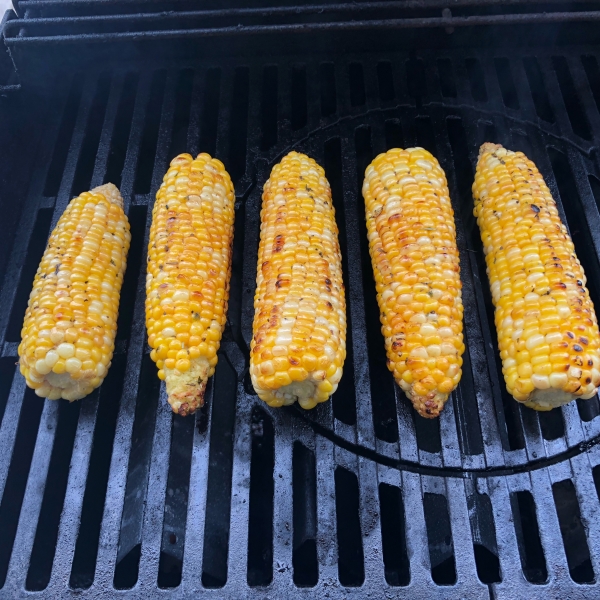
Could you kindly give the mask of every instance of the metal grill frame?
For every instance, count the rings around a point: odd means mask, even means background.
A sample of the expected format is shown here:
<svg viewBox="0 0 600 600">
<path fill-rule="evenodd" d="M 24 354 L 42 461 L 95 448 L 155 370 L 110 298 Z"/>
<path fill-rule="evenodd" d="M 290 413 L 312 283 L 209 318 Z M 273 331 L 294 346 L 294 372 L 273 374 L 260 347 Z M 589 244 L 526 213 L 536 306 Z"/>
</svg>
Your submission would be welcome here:
<svg viewBox="0 0 600 600">
<path fill-rule="evenodd" d="M 571 581 L 551 485 L 569 478 L 575 486 L 596 580 L 600 573 L 600 507 L 591 469 L 600 464 L 600 418 L 582 422 L 575 403 L 562 408 L 565 435 L 551 441 L 542 436 L 537 415 L 523 408 L 525 448 L 508 451 L 502 443 L 492 397 L 500 392 L 484 299 L 486 288 L 467 238 L 460 206 L 471 202 L 459 185 L 446 120 L 460 117 L 473 167 L 479 143 L 478 121 L 490 122 L 504 145 L 515 147 L 515 139 L 530 138 L 534 158 L 557 199 L 561 196 L 545 146 L 555 145 L 567 158 L 594 242 L 594 253 L 600 256 L 600 214 L 586 175 L 600 176 L 595 144 L 600 134 L 600 113 L 579 57 L 588 54 L 599 60 L 597 47 L 561 47 L 594 138 L 587 141 L 574 134 L 551 58 L 558 53 L 541 47 L 531 52 L 539 61 L 556 121 L 552 125 L 538 118 L 519 50 L 463 50 L 419 51 L 415 57 L 423 61 L 427 94 L 418 99 L 409 93 L 405 77 L 409 53 L 354 55 L 333 58 L 338 109 L 328 117 L 321 116 L 317 68 L 327 55 L 209 60 L 142 65 L 121 182 L 126 208 L 151 205 L 167 165 L 175 109 L 177 73 L 186 67 L 195 69 L 186 148 L 198 152 L 205 73 L 212 66 L 221 69 L 221 95 L 215 154 L 227 164 L 230 153 L 235 67 L 249 67 L 245 172 L 236 182 L 236 235 L 243 231 L 243 246 L 234 275 L 240 299 L 232 303 L 218 371 L 236 375 L 227 583 L 213 590 L 202 585 L 206 496 L 211 460 L 212 415 L 222 384 L 215 380 L 208 403 L 208 428 L 193 433 L 183 568 L 180 587 L 159 590 L 157 580 L 173 418 L 160 389 L 143 517 L 138 582 L 132 590 L 114 590 L 113 584 L 131 444 L 142 359 L 147 352 L 144 323 L 144 268 L 138 273 L 130 336 L 118 343 L 116 352 L 125 362 L 125 378 L 118 411 L 93 585 L 84 590 L 68 587 L 78 531 L 94 433 L 102 391 L 82 401 L 50 582 L 44 592 L 25 591 L 25 580 L 46 481 L 59 413 L 59 402 L 44 402 L 6 581 L 0 596 L 9 598 L 50 597 L 295 597 L 321 595 L 333 598 L 368 595 L 427 598 L 495 597 L 500 598 L 562 596 L 587 599 L 598 595 L 598 583 L 581 585 Z M 361 203 L 354 138 L 357 127 L 369 126 L 373 155 L 385 150 L 385 119 L 398 117 L 408 138 L 412 136 L 415 116 L 428 115 L 434 127 L 438 157 L 447 174 L 457 219 L 465 305 L 465 321 L 484 442 L 482 454 L 461 453 L 455 401 L 449 402 L 440 419 L 441 451 L 433 454 L 419 447 L 413 418 L 404 395 L 395 388 L 399 441 L 393 444 L 377 438 L 373 427 L 360 243 Z M 261 188 L 274 162 L 292 147 L 306 152 L 322 163 L 324 141 L 340 138 L 348 269 L 347 276 L 356 398 L 356 425 L 347 425 L 334 417 L 331 401 L 307 416 L 296 410 L 267 411 L 244 382 L 246 363 L 243 346 L 250 340 Z M 99 73 L 110 68 L 112 79 L 92 176 L 92 186 L 103 183 L 126 67 L 103 66 L 87 73 L 57 196 L 45 197 L 42 190 L 60 125 L 48 117 L 65 106 L 68 78 L 61 78 L 41 97 L 29 96 L 26 106 L 37 109 L 38 137 L 22 144 L 39 149 L 29 169 L 30 189 L 19 194 L 23 209 L 0 293 L 2 357 L 16 358 L 16 342 L 4 339 L 38 210 L 53 209 L 52 227 L 70 199 Z M 261 407 L 274 424 L 273 581 L 267 588 L 247 585 L 248 516 L 253 407 Z M 316 456 L 319 581 L 314 588 L 298 588 L 292 581 L 292 447 L 298 440 Z M 339 466 L 357 475 L 365 577 L 362 587 L 343 587 L 338 578 L 334 471 Z M 410 564 L 410 585 L 390 586 L 384 577 L 378 487 L 382 483 L 401 488 L 406 518 L 406 541 Z M 546 585 L 532 585 L 523 578 L 509 494 L 524 490 L 532 493 L 549 576 Z M 457 578 L 454 586 L 439 586 L 432 581 L 423 500 L 424 493 L 440 494 L 447 498 Z M 468 504 L 475 491 L 490 496 L 503 581 L 486 586 L 479 581 L 474 554 L 473 508 Z M 153 71 L 169 66 L 161 112 L 150 194 L 133 193 Z M 15 371 L 0 429 L 0 497 L 10 469 L 20 458 L 12 455 L 20 413 L 27 408 L 24 379 Z M 260 151 L 262 69 L 277 63 L 279 80 L 277 143 L 267 151 Z M 291 66 L 307 65 L 307 126 L 294 132 L 290 125 Z M 506 108 L 494 66 L 495 57 L 509 58 L 520 108 Z M 480 103 L 473 99 L 464 65 L 466 57 L 480 60 L 489 100 Z M 396 98 L 387 104 L 378 99 L 376 69 L 380 59 L 392 61 Z M 347 76 L 350 63 L 363 64 L 365 104 L 351 107 Z M 454 99 L 441 96 L 437 58 L 448 58 L 454 66 L 457 94 Z M 145 249 L 151 213 L 147 211 Z"/>
</svg>

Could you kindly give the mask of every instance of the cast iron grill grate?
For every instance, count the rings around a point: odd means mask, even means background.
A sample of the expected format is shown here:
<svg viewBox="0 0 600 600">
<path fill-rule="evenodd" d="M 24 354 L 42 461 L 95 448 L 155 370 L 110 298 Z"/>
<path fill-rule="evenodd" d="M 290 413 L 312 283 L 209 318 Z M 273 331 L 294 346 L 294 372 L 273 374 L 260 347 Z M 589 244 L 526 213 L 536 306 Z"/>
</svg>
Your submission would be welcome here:
<svg viewBox="0 0 600 600">
<path fill-rule="evenodd" d="M 600 412 L 597 398 L 542 415 L 521 407 L 506 396 L 499 374 L 491 305 L 470 190 L 479 144 L 490 140 L 525 151 L 537 163 L 560 203 L 586 272 L 593 301 L 600 307 L 600 171 L 595 144 L 600 134 L 600 72 L 596 48 L 572 47 L 554 51 L 458 51 L 348 55 L 342 59 L 315 55 L 213 60 L 92 70 L 58 78 L 42 98 L 24 88 L 7 102 L 7 111 L 23 100 L 35 133 L 23 146 L 37 148 L 35 158 L 22 167 L 30 189 L 16 193 L 23 208 L 8 260 L 1 261 L 0 366 L 0 595 L 7 597 L 177 597 L 276 597 L 375 595 L 423 597 L 595 597 L 600 566 L 599 471 Z M 434 153 L 447 173 L 455 210 L 461 256 L 467 349 L 463 380 L 438 421 L 418 418 L 386 369 L 363 222 L 362 173 L 373 157 L 391 146 L 422 145 Z M 324 166 L 332 188 L 342 244 L 350 330 L 345 375 L 333 401 L 308 414 L 298 409 L 270 411 L 253 394 L 247 375 L 247 349 L 251 331 L 261 188 L 274 162 L 292 148 L 308 153 Z M 194 418 L 175 418 L 168 409 L 146 346 L 144 319 L 144 259 L 154 194 L 172 156 L 183 151 L 210 151 L 225 162 L 236 184 L 236 227 L 230 309 L 217 372 L 209 388 L 207 407 Z M 27 389 L 14 364 L 29 287 L 50 230 L 72 195 L 108 180 L 120 184 L 134 234 L 122 296 L 116 356 L 102 388 L 80 403 L 44 402 Z"/>
</svg>

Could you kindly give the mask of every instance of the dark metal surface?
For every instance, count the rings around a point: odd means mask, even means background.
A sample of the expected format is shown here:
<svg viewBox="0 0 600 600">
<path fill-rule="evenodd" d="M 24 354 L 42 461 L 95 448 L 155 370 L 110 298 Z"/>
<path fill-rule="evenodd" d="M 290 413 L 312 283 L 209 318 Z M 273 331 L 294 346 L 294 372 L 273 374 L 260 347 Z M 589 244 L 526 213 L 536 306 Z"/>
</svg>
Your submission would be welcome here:
<svg viewBox="0 0 600 600">
<path fill-rule="evenodd" d="M 34 79 L 21 62 L 22 89 L 0 99 L 0 129 L 12 143 L 3 147 L 0 233 L 7 239 L 0 256 L 0 597 L 19 598 L 297 597 L 516 598 L 597 598 L 600 569 L 600 409 L 597 398 L 543 414 L 521 407 L 506 395 L 500 373 L 489 290 L 470 189 L 479 144 L 490 140 L 527 153 L 538 165 L 556 197 L 587 274 L 592 300 L 600 307 L 600 167 L 596 148 L 600 134 L 600 51 L 593 45 L 536 48 L 501 50 L 488 47 L 338 54 L 305 53 L 290 56 L 188 57 L 178 62 L 141 57 L 129 63 L 106 62 L 81 72 L 60 72 L 54 62 Z M 364 169 L 374 156 L 390 147 L 423 145 L 437 156 L 447 175 L 457 223 L 467 343 L 463 380 L 437 421 L 418 418 L 385 366 L 360 193 Z M 297 408 L 270 410 L 254 395 L 247 375 L 262 186 L 273 164 L 292 148 L 309 154 L 323 165 L 331 184 L 340 234 L 348 307 L 349 343 L 344 378 L 332 401 L 308 413 Z M 191 419 L 172 417 L 148 354 L 144 321 L 145 252 L 154 196 L 171 158 L 182 151 L 209 151 L 226 163 L 236 187 L 236 218 L 230 307 L 217 370 L 207 392 L 207 407 Z M 134 233 L 121 301 L 116 356 L 101 389 L 76 405 L 38 400 L 26 387 L 14 364 L 28 292 L 49 231 L 72 196 L 110 179 L 120 187 Z"/>
</svg>

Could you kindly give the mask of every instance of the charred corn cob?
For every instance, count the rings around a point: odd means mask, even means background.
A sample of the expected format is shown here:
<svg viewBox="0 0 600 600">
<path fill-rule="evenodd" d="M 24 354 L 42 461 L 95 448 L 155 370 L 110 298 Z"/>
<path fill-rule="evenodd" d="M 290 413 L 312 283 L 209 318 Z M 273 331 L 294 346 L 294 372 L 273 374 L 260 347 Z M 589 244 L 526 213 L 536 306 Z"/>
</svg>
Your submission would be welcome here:
<svg viewBox="0 0 600 600">
<path fill-rule="evenodd" d="M 229 175 L 220 161 L 202 152 L 195 160 L 188 154 L 182 154 L 173 159 L 156 197 L 149 240 L 146 291 L 146 321 L 152 360 L 157 364 L 159 378 L 166 381 L 168 400 L 174 412 L 183 415 L 191 414 L 204 403 L 204 394 L 208 378 L 213 375 L 217 361 L 217 353 L 226 319 L 230 277 L 234 216 L 234 189 Z"/>
<path fill-rule="evenodd" d="M 398 383 L 421 416 L 431 418 L 438 416 L 449 396 L 460 381 L 463 351 L 461 283 L 453 213 L 444 172 L 435 157 L 422 148 L 393 149 L 376 157 L 366 170 L 363 191 L 366 207 L 367 228 L 381 320 L 389 367 Z"/>
<path fill-rule="evenodd" d="M 475 204 L 474 212 L 480 228 L 495 311 L 495 320 L 507 391 L 517 400 L 536 410 L 549 410 L 579 397 L 586 399 L 592 397 L 600 384 L 600 336 L 592 302 L 585 286 L 586 279 L 568 232 L 561 220 L 550 192 L 536 166 L 521 152 L 510 151 L 499 145 L 488 143 L 481 146 L 473 189 Z"/>
<path fill-rule="evenodd" d="M 314 160 L 303 154 L 291 152 L 274 168 L 264 187 L 257 272 L 257 286 L 254 303 L 255 311 L 250 363 L 253 386 L 260 398 L 273 407 L 292 404 L 297 400 L 303 408 L 309 409 L 327 400 L 336 389 L 341 378 L 346 351 L 346 327 L 345 300 L 338 233 L 329 184 L 322 169 Z"/>
<path fill-rule="evenodd" d="M 84 397 L 101 384 L 110 366 L 114 347 L 120 293 L 130 241 L 129 223 L 123 209 L 123 201 L 118 189 L 113 184 L 107 184 L 84 193 L 71 201 L 60 218 L 50 237 L 35 278 L 21 334 L 22 340 L 18 348 L 20 369 L 29 387 L 34 388 L 38 396 L 73 401 Z"/>
</svg>

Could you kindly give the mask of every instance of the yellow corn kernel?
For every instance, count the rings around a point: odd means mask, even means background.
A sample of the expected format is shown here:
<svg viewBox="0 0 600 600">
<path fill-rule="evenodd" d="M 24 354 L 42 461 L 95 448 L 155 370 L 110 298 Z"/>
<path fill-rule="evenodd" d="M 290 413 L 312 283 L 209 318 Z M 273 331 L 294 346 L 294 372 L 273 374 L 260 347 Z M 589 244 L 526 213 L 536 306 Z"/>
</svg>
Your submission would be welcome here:
<svg viewBox="0 0 600 600">
<path fill-rule="evenodd" d="M 533 162 L 521 152 L 514 152 L 495 144 L 485 143 L 480 150 L 473 190 L 475 205 L 474 213 L 477 218 L 484 247 L 498 334 L 498 342 L 504 367 L 507 389 L 515 399 L 537 410 L 549 410 L 577 398 L 589 398 L 596 394 L 600 381 L 600 337 L 597 321 L 581 264 L 574 254 L 574 246 L 566 228 L 560 219 L 555 202 L 543 178 Z M 507 364 L 517 364 L 517 371 L 508 375 Z"/>
<path fill-rule="evenodd" d="M 376 157 L 366 170 L 362 192 L 365 202 L 368 237 L 389 367 L 399 385 L 405 392 L 421 416 L 430 418 L 438 416 L 449 396 L 460 380 L 463 350 L 461 284 L 454 218 L 445 175 L 436 158 L 422 148 L 393 149 Z"/>
<path fill-rule="evenodd" d="M 255 312 L 251 345 L 250 370 L 253 386 L 260 398 L 273 407 L 293 404 L 297 400 L 304 409 L 313 408 L 317 403 L 327 401 L 338 385 L 346 353 L 346 325 L 345 302 L 338 232 L 329 184 L 322 169 L 314 160 L 303 154 L 292 152 L 274 167 L 264 187 L 257 272 L 257 285 L 254 302 Z"/>
<path fill-rule="evenodd" d="M 156 196 L 149 240 L 146 291 L 146 323 L 151 347 L 155 349 L 152 360 L 162 363 L 158 377 L 165 380 L 169 402 L 174 412 L 183 415 L 194 413 L 204 402 L 204 394 L 208 378 L 213 374 L 217 359 L 216 353 L 223 329 L 228 298 L 234 218 L 234 189 L 229 175 L 220 161 L 203 152 L 194 159 L 188 154 L 182 154 L 173 159 Z"/>
<path fill-rule="evenodd" d="M 83 193 L 72 200 L 64 211 L 50 237 L 35 277 L 22 329 L 22 339 L 19 349 L 20 362 L 28 385 L 36 390 L 37 395 L 51 399 L 63 398 L 70 401 L 81 399 L 101 384 L 108 370 L 102 365 L 102 375 L 98 376 L 97 368 L 104 354 L 113 356 L 120 291 L 131 237 L 120 191 L 110 183 Z M 95 342 L 98 353 L 90 350 Z"/>
</svg>

